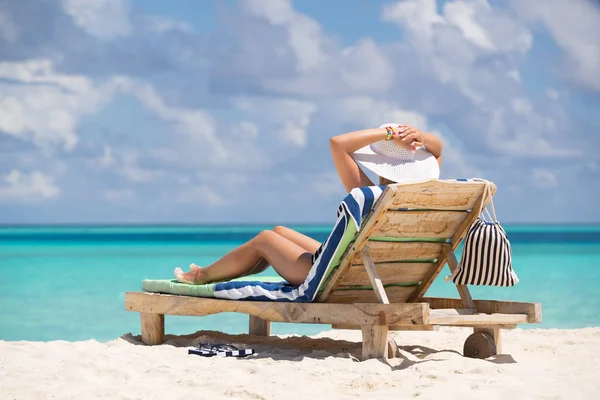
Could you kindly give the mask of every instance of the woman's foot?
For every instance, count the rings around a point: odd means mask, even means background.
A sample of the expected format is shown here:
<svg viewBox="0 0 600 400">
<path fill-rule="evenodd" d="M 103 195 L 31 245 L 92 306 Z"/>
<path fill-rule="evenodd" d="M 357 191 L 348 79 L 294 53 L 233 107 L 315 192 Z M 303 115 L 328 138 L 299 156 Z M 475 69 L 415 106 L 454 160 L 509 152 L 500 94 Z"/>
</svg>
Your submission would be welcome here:
<svg viewBox="0 0 600 400">
<path fill-rule="evenodd" d="M 202 276 L 203 278 L 202 268 L 194 264 L 190 264 L 190 271 L 186 273 L 179 267 L 175 268 L 174 273 L 176 279 L 180 282 L 190 284 L 202 284 Z"/>
</svg>

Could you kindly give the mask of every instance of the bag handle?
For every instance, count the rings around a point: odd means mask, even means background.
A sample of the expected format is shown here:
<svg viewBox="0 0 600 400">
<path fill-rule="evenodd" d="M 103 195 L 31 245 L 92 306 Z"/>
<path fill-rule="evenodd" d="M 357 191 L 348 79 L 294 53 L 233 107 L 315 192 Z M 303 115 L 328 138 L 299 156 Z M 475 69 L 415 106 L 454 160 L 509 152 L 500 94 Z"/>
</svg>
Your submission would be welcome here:
<svg viewBox="0 0 600 400">
<path fill-rule="evenodd" d="M 484 181 L 485 185 L 482 196 L 482 201 L 480 206 L 480 210 L 478 216 L 482 217 L 481 216 L 484 211 L 491 223 L 497 221 L 494 204 L 493 203 L 493 196 L 491 192 L 491 184 L 489 181 L 481 179 L 474 179 L 478 181 Z M 491 214 L 485 205 L 489 195 L 489 206 L 491 210 Z"/>
</svg>

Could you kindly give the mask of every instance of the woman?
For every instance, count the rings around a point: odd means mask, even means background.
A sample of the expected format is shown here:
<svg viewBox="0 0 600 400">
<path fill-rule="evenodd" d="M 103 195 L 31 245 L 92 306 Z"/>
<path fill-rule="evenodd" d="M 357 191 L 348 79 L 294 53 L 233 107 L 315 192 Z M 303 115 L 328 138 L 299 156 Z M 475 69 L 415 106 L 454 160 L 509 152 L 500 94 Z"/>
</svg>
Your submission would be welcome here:
<svg viewBox="0 0 600 400">
<path fill-rule="evenodd" d="M 420 132 L 417 128 L 404 125 L 386 124 L 379 128 L 363 130 L 332 137 L 330 143 L 333 161 L 343 184 L 348 192 L 357 187 L 374 185 L 357 163 L 358 162 L 378 175 L 380 186 L 392 183 L 414 181 L 439 177 L 439 169 L 442 157 L 442 143 L 435 135 Z M 189 272 L 185 273 L 179 268 L 175 269 L 174 273 L 177 280 L 184 283 L 199 284 L 228 280 L 247 275 L 260 273 L 270 266 L 291 285 L 298 286 L 304 282 L 313 263 L 313 256 L 321 245 L 318 241 L 286 227 L 278 226 L 271 230 L 264 230 L 248 242 L 233 250 L 209 266 L 203 268 L 191 263 Z"/>
</svg>

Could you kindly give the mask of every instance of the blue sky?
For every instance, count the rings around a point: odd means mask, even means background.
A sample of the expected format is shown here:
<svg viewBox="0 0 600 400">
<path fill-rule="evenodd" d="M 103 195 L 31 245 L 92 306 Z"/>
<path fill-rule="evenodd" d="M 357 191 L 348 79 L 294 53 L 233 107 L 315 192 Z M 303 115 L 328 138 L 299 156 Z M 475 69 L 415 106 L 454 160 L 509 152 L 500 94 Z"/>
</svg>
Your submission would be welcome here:
<svg viewBox="0 0 600 400">
<path fill-rule="evenodd" d="M 392 122 L 411 124 L 440 136 L 444 142 L 443 178 L 480 177 L 494 181 L 498 187 L 495 203 L 500 221 L 508 223 L 545 223 L 600 222 L 596 199 L 600 186 L 600 11 L 599 3 L 586 0 L 447 0 L 374 1 L 370 0 L 249 0 L 245 1 L 141 0 L 0 0 L 0 223 L 333 223 L 338 202 L 345 195 L 330 158 L 328 139 L 333 135 Z"/>
</svg>

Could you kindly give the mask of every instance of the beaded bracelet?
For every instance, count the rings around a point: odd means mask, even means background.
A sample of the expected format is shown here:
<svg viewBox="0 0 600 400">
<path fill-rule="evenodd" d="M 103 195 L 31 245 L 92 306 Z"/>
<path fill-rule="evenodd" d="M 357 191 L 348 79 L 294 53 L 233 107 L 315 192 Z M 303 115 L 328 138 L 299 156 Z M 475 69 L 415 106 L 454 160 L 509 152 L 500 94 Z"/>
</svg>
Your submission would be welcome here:
<svg viewBox="0 0 600 400">
<path fill-rule="evenodd" d="M 391 127 L 385 127 L 386 131 L 387 131 L 387 135 L 386 139 L 387 141 L 391 141 L 396 134 Z"/>
</svg>

